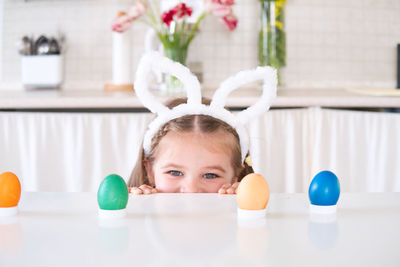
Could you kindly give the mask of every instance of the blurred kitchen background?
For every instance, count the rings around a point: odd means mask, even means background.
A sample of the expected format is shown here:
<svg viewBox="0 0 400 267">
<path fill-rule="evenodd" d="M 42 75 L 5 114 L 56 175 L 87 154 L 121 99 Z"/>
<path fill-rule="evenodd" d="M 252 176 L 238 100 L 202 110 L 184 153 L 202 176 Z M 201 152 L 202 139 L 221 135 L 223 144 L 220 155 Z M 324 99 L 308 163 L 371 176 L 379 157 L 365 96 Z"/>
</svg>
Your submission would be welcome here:
<svg viewBox="0 0 400 267">
<path fill-rule="evenodd" d="M 287 44 L 286 52 L 287 60 L 286 67 L 282 69 L 282 86 L 290 88 L 317 88 L 322 89 L 352 87 L 373 87 L 396 88 L 396 46 L 400 41 L 400 0 L 288 0 L 286 4 L 285 25 Z M 0 89 L 21 89 L 21 59 L 17 51 L 16 43 L 25 35 L 39 37 L 42 33 L 52 37 L 62 32 L 66 37 L 65 74 L 63 86 L 64 90 L 85 89 L 103 90 L 104 83 L 112 79 L 112 41 L 111 22 L 119 10 L 125 10 L 135 1 L 129 0 L 1 0 L 0 55 Z M 200 31 L 189 48 L 188 65 L 201 61 L 202 67 L 204 87 L 215 87 L 224 79 L 240 70 L 258 66 L 258 35 L 260 27 L 260 2 L 255 0 L 236 0 L 234 11 L 239 20 L 237 30 L 230 32 L 225 30 L 224 26 L 215 16 L 207 16 L 200 26 Z M 130 30 L 132 37 L 132 70 L 135 71 L 139 59 L 144 50 L 144 37 L 149 26 L 134 21 Z"/>
</svg>

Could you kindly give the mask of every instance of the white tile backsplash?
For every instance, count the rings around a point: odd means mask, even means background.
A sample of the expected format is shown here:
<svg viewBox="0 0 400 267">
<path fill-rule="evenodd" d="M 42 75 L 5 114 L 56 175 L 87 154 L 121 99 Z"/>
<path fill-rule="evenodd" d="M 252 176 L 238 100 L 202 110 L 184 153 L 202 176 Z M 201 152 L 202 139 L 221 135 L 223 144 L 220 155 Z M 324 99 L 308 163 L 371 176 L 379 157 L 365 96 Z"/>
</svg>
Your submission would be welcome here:
<svg viewBox="0 0 400 267">
<path fill-rule="evenodd" d="M 288 0 L 285 8 L 287 44 L 287 65 L 282 71 L 282 82 L 285 86 L 295 88 L 328 88 L 354 86 L 373 86 L 394 87 L 396 79 L 396 44 L 400 42 L 400 0 Z M 95 89 L 102 90 L 104 83 L 111 81 L 111 36 L 110 23 L 118 10 L 125 10 L 134 0 L 0 0 L 1 15 L 0 46 L 0 89 L 21 88 L 21 74 L 20 57 L 17 53 L 16 42 L 24 35 L 33 35 L 37 37 L 41 34 L 52 35 L 62 32 L 67 36 L 67 47 L 65 61 L 65 82 L 63 87 L 67 90 L 80 89 Z M 235 11 L 239 18 L 238 28 L 233 32 L 226 31 L 223 24 L 214 17 L 209 16 L 202 22 L 199 34 L 190 46 L 188 62 L 202 62 L 204 86 L 217 86 L 222 80 L 240 70 L 258 66 L 258 33 L 260 26 L 260 12 L 259 1 L 236 0 Z M 132 37 L 132 64 L 135 71 L 139 58 L 144 51 L 143 42 L 148 26 L 135 22 L 130 30 Z"/>
</svg>

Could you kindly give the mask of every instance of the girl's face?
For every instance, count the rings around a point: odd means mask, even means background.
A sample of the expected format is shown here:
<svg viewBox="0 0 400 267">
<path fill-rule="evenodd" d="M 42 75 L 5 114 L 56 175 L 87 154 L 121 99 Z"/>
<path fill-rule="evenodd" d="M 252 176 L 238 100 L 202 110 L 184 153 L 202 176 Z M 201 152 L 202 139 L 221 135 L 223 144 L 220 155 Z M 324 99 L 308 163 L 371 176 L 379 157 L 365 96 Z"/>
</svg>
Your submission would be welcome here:
<svg viewBox="0 0 400 267">
<path fill-rule="evenodd" d="M 234 141 L 234 137 L 228 133 L 221 131 L 209 134 L 199 133 L 194 132 L 180 133 L 171 131 L 167 133 L 160 141 L 154 162 L 151 166 L 145 161 L 147 173 L 150 180 L 155 186 L 159 193 L 216 193 L 224 184 L 236 182 L 235 172 L 231 162 L 232 155 L 232 151 L 231 147 Z"/>
</svg>

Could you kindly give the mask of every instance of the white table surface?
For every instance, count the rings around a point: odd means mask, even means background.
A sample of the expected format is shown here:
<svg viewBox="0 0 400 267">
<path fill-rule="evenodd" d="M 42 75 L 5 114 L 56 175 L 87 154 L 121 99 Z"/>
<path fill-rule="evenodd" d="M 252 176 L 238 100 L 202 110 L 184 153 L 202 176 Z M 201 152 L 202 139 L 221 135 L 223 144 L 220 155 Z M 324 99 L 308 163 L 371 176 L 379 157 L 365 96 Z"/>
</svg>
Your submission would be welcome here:
<svg viewBox="0 0 400 267">
<path fill-rule="evenodd" d="M 101 90 L 67 90 L 69 89 L 57 90 L 0 90 L 0 109 L 97 109 L 116 109 L 120 108 L 127 109 L 143 109 L 144 107 L 133 92 L 128 92 L 118 91 L 112 92 Z M 368 94 L 367 90 L 352 91 L 345 89 L 291 89 L 279 88 L 277 97 L 272 103 L 272 107 L 276 108 L 297 107 L 323 107 L 346 108 L 369 108 L 400 107 L 400 96 L 390 95 L 384 94 L 387 90 L 382 89 L 382 95 L 372 94 Z M 261 94 L 261 90 L 256 88 L 245 88 L 232 92 L 228 98 L 226 103 L 227 107 L 238 108 L 248 107 L 256 102 Z M 164 95 L 161 93 L 153 92 L 155 96 L 163 103 L 174 97 Z M 207 97 L 212 97 L 214 90 L 203 90 L 203 95 Z"/>
<path fill-rule="evenodd" d="M 130 196 L 128 206 L 128 215 L 123 219 L 112 222 L 98 219 L 96 193 L 31 193 L 23 192 L 19 207 L 19 215 L 9 218 L 0 218 L 0 266 L 163 266 L 386 266 L 400 266 L 400 193 L 372 193 L 342 194 L 335 219 L 329 222 L 315 222 L 308 212 L 308 197 L 304 194 L 283 194 L 271 195 L 267 217 L 262 221 L 256 221 L 253 226 L 243 224 L 236 219 L 236 196 L 223 196 L 215 194 L 159 194 L 143 196 Z"/>
</svg>

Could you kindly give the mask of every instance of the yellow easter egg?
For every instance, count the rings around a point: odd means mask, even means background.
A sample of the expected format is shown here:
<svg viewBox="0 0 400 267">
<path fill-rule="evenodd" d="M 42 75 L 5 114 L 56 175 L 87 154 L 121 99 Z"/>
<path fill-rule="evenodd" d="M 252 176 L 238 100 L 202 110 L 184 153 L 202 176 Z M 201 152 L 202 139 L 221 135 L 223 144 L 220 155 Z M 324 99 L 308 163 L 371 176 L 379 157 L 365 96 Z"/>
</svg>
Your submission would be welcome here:
<svg viewBox="0 0 400 267">
<path fill-rule="evenodd" d="M 268 203 L 269 199 L 269 187 L 267 182 L 263 176 L 259 174 L 253 173 L 245 176 L 241 181 L 237 189 L 237 199 L 238 205 L 240 209 L 251 210 L 260 210 L 265 209 Z"/>
<path fill-rule="evenodd" d="M 4 208 L 13 207 L 17 206 L 20 199 L 21 191 L 21 186 L 20 182 L 18 178 L 14 173 L 10 172 L 6 172 L 1 174 L 0 175 L 0 207 Z"/>
</svg>

